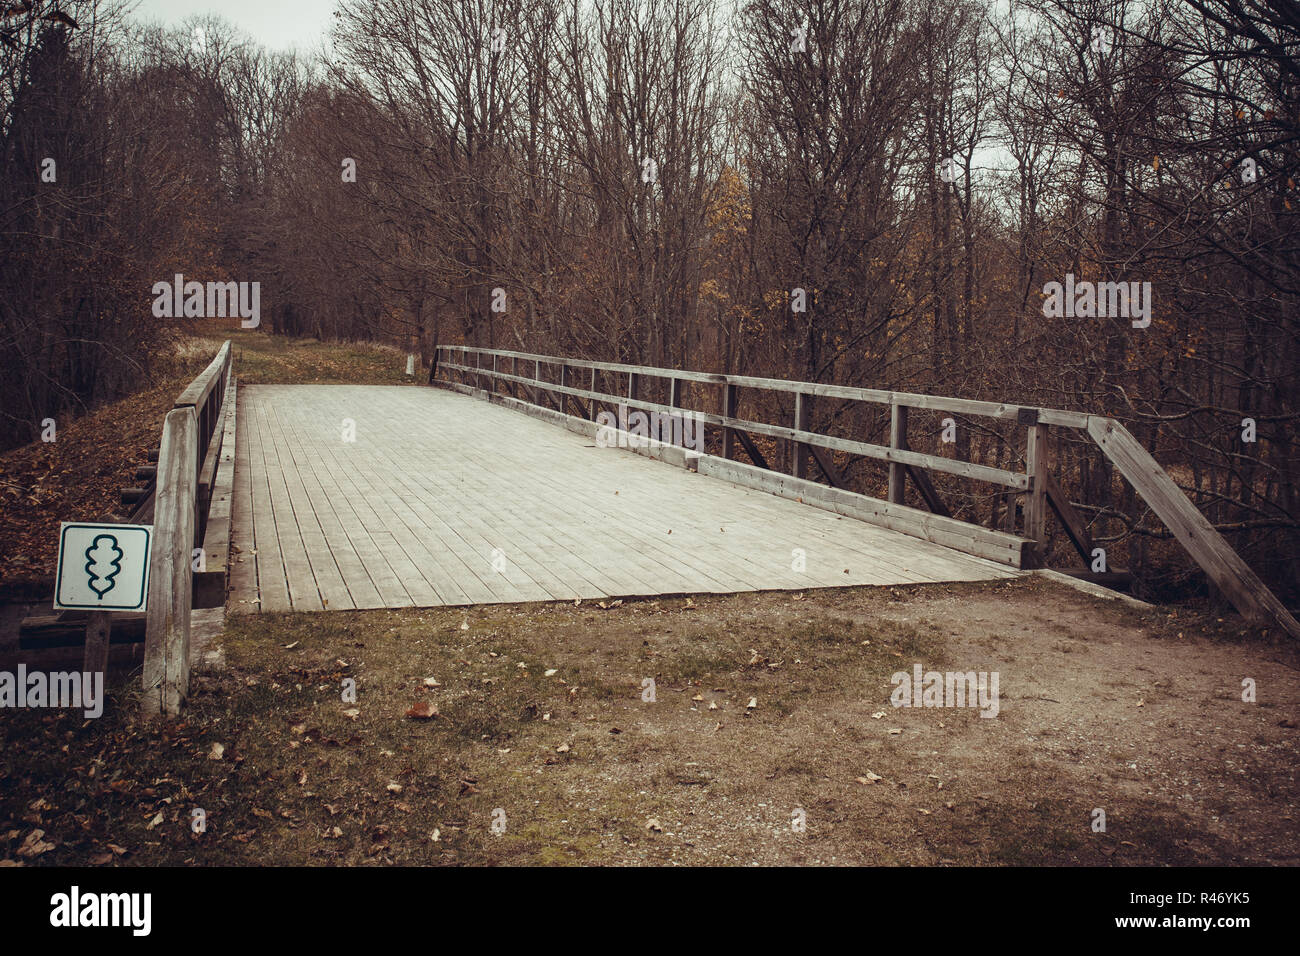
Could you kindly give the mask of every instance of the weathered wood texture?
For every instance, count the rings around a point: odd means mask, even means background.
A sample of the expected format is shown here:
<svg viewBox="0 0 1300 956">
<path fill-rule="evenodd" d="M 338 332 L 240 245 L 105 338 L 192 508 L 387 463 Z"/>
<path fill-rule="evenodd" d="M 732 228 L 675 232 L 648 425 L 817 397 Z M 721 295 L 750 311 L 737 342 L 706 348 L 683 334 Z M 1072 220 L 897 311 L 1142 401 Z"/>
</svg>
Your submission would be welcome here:
<svg viewBox="0 0 1300 956">
<path fill-rule="evenodd" d="M 1093 417 L 1087 429 L 1100 447 L 1176 538 L 1247 620 L 1260 625 L 1280 627 L 1293 637 L 1300 638 L 1300 624 L 1245 563 L 1138 441 L 1119 423 L 1110 418 Z"/>
<path fill-rule="evenodd" d="M 593 402 L 616 402 L 644 412 L 671 413 L 678 403 L 681 380 L 720 385 L 720 415 L 693 409 L 696 419 L 722 429 L 721 459 L 700 458 L 695 462 L 701 474 L 711 474 L 787 496 L 797 488 L 799 500 L 833 508 L 932 540 L 962 541 L 955 546 L 1022 567 L 1041 565 L 1047 550 L 1047 513 L 1053 511 L 1072 543 L 1087 560 L 1091 544 L 1088 529 L 1050 474 L 1048 425 L 1086 430 L 1219 588 L 1249 620 L 1278 626 L 1300 638 L 1300 624 L 1212 527 L 1147 452 L 1115 420 L 1062 410 L 802 382 L 684 371 L 458 346 L 437 346 L 447 379 L 433 383 L 494 399 L 498 380 L 531 387 L 533 395 L 557 393 L 561 412 L 580 397 Z M 907 446 L 907 413 L 912 407 L 1013 422 L 1026 428 L 1026 470 L 1023 474 L 911 451 Z M 1007 499 L 1004 521 L 1000 541 L 990 542 L 977 526 L 951 520 L 926 471 L 938 471 L 1014 489 Z M 889 447 L 808 432 L 807 402 L 815 395 L 888 405 L 892 411 Z M 881 502 L 846 491 L 831 458 L 835 450 L 889 463 L 888 501 Z M 744 420 L 737 413 L 740 387 L 795 394 L 794 428 Z M 786 441 L 793 452 L 792 478 L 770 471 L 749 436 L 751 432 Z M 652 377 L 670 380 L 670 406 L 639 400 L 641 379 Z M 628 397 L 614 396 L 596 391 L 596 371 L 629 375 Z M 533 378 L 496 373 L 496 356 L 520 357 L 533 364 Z M 907 479 L 917 487 L 931 515 L 903 506 Z M 805 449 L 811 453 L 832 488 L 806 481 Z M 488 392 L 477 374 L 471 388 L 468 375 L 489 355 L 494 357 Z M 591 369 L 591 390 L 572 387 L 569 371 L 580 368 Z M 1017 492 L 1025 493 L 1024 538 L 1014 535 Z M 759 469 L 734 462 L 737 441 Z M 542 380 L 542 366 L 559 368 L 558 385 Z"/>
<path fill-rule="evenodd" d="M 491 403 L 445 391 L 404 386 L 256 386 L 238 390 L 230 611 L 284 611 L 442 605 L 988 579 L 1012 576 L 1007 567 L 826 510 L 699 475 L 622 449 L 595 446 L 595 424 L 497 394 Z M 343 441 L 342 420 L 355 421 L 355 442 Z M 668 446 L 659 452 L 684 463 L 684 450 Z M 532 419 L 546 416 L 569 426 L 560 430 Z M 750 465 L 730 461 L 733 467 L 771 474 Z M 801 550 L 807 569 L 796 571 Z M 524 416 L 500 404 L 530 410 Z"/>
<path fill-rule="evenodd" d="M 110 611 L 92 611 L 88 616 L 85 631 L 85 642 L 83 664 L 83 671 L 87 674 L 103 673 L 107 670 L 112 622 Z"/>
<path fill-rule="evenodd" d="M 1018 421 L 1023 406 L 1016 405 L 847 386 L 735 375 L 729 375 L 565 358 L 504 350 L 478 349 L 469 346 L 439 345 L 436 350 L 466 356 L 483 356 L 494 355 L 516 357 L 544 365 L 638 374 L 647 377 L 672 377 L 680 380 L 856 400 L 888 405 L 899 404 L 910 407 L 987 417 L 1007 421 Z M 1087 426 L 1088 414 L 1056 409 L 1036 409 L 1039 421 L 1046 424 L 1082 428 Z"/>
<path fill-rule="evenodd" d="M 198 425 L 193 408 L 176 408 L 166 416 L 161 439 L 150 570 L 143 677 L 143 709 L 148 714 L 177 714 L 189 690 L 189 637 L 192 590 L 192 548 L 195 537 L 198 458 Z"/>
<path fill-rule="evenodd" d="M 164 422 L 153 495 L 153 533 L 146 625 L 142 707 L 149 714 L 177 714 L 188 692 L 190 620 L 194 599 L 194 552 L 203 542 L 224 439 L 223 414 L 229 409 L 224 401 L 231 376 L 231 343 L 226 341 L 204 371 L 181 393 Z"/>
<path fill-rule="evenodd" d="M 228 580 L 232 505 L 233 501 L 236 445 L 236 417 L 237 389 L 232 375 L 228 382 L 221 412 L 212 442 L 214 447 L 210 453 L 213 476 L 202 546 L 202 566 L 194 575 L 194 608 L 208 608 L 224 606 Z"/>
<path fill-rule="evenodd" d="M 846 452 L 883 461 L 900 463 L 1024 490 L 1030 482 L 1026 475 L 974 463 L 810 432 L 740 418 L 735 415 L 737 386 L 726 385 L 722 397 L 722 414 L 692 410 L 704 423 L 722 427 L 724 459 L 734 457 L 734 442 L 744 432 L 791 440 L 807 445 L 833 485 L 840 484 L 834 468 L 823 449 Z M 627 406 L 631 409 L 668 414 L 674 410 L 671 406 L 573 387 L 565 384 L 546 384 L 542 387 L 561 395 L 561 410 L 567 410 L 566 402 L 580 398 Z M 462 373 L 481 380 L 478 388 L 492 395 L 485 383 L 489 381 L 516 379 L 506 373 L 484 372 L 475 368 L 444 360 L 439 366 L 443 371 Z M 561 378 L 568 382 L 567 366 L 561 366 Z M 530 385 L 534 380 L 519 378 L 520 383 Z"/>
</svg>

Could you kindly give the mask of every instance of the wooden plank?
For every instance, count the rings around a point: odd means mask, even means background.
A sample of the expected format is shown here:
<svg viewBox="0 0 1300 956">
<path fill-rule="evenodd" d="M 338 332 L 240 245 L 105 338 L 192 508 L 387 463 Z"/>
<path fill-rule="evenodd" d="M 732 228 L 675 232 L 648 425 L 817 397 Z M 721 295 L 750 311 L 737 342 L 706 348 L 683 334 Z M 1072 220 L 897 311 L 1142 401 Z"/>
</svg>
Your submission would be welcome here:
<svg viewBox="0 0 1300 956">
<path fill-rule="evenodd" d="M 927 472 L 909 465 L 905 467 L 908 477 L 920 493 L 926 506 L 930 512 L 943 517 L 952 517 L 951 512 L 941 498 Z"/>
<path fill-rule="evenodd" d="M 699 463 L 699 474 L 718 477 L 825 508 L 971 554 L 1017 567 L 1023 567 L 1028 541 L 1011 535 L 989 531 L 978 526 L 946 518 L 839 489 L 827 488 L 817 483 L 765 471 L 734 462 L 726 462 L 713 456 L 703 456 Z"/>
<path fill-rule="evenodd" d="M 1048 502 L 1077 551 L 1087 564 L 1092 561 L 1093 544 L 1085 523 L 1070 502 L 1067 496 L 1049 471 L 1045 471 L 1042 476 L 1044 488 Z"/>
<path fill-rule="evenodd" d="M 1091 419 L 1088 430 L 1099 446 L 1208 576 L 1249 622 L 1263 626 L 1277 626 L 1293 637 L 1300 638 L 1300 624 L 1228 544 L 1140 443 L 1118 421 L 1097 416 Z"/>
<path fill-rule="evenodd" d="M 467 446 L 465 454 L 467 462 L 481 463 L 483 467 L 475 486 L 483 498 L 493 504 L 486 512 L 488 524 L 499 518 L 513 495 L 518 498 L 519 506 L 542 518 L 549 537 L 562 537 L 565 523 L 572 523 L 578 512 L 585 513 L 593 525 L 607 524 L 617 519 L 616 515 L 599 513 L 589 504 L 600 495 L 599 483 L 589 483 L 588 475 L 564 474 L 565 462 L 547 460 L 536 451 L 528 452 L 527 463 L 541 466 L 534 479 L 546 482 L 546 487 L 540 489 L 535 483 L 530 494 L 518 488 L 519 477 L 515 469 L 503 466 L 500 453 L 486 454 L 480 452 L 478 442 Z M 567 539 L 585 564 L 600 564 L 613 553 L 604 547 L 602 535 L 574 535 Z M 644 547 L 630 559 L 644 573 L 659 579 L 674 576 L 662 564 L 652 558 L 656 546 L 649 540 L 643 540 Z M 619 589 L 606 592 L 610 596 L 637 593 L 636 577 L 624 577 L 622 583 L 612 585 Z M 595 424 L 570 417 L 570 421 L 587 433 L 594 432 Z M 689 580 L 677 576 L 677 589 L 692 590 Z M 552 501 L 564 500 L 566 496 L 573 496 L 557 511 L 551 514 Z M 500 444 L 505 448 L 514 448 L 517 444 L 504 439 Z M 626 529 L 623 533 L 641 534 L 640 527 Z M 497 473 L 506 470 L 504 485 Z M 506 398 L 502 403 L 524 405 Z M 493 431 L 501 436 L 504 430 L 498 426 Z M 584 581 L 591 575 L 582 575 Z"/>
<path fill-rule="evenodd" d="M 326 442 L 309 438 L 301 418 L 296 416 L 289 423 L 297 444 L 295 456 L 301 456 L 299 473 L 304 491 L 310 498 L 311 511 L 321 531 L 308 545 L 314 571 L 318 562 L 332 560 L 337 569 L 346 590 L 346 600 L 337 600 L 323 592 L 322 604 L 331 609 L 389 607 L 381 593 L 372 573 L 348 529 L 357 520 L 347 507 L 348 498 L 330 470 L 324 452 Z M 396 590 L 400 596 L 406 593 L 399 585 Z M 317 549 L 323 550 L 328 556 L 316 554 Z M 359 538 L 365 532 L 359 529 Z"/>
<path fill-rule="evenodd" d="M 1037 569 L 1032 573 L 1094 597 L 1118 601 L 1140 610 L 1153 610 L 1153 605 L 1130 596 L 1056 570 L 1046 569 Z"/>
<path fill-rule="evenodd" d="M 88 617 L 85 629 L 85 644 L 83 666 L 83 672 L 87 675 L 103 674 L 107 671 L 111 628 L 111 613 L 106 611 L 91 611 Z"/>
<path fill-rule="evenodd" d="M 722 399 L 722 413 L 721 417 L 724 421 L 724 426 L 722 430 L 722 444 L 721 457 L 725 459 L 734 459 L 735 429 L 728 424 L 736 419 L 737 404 L 738 400 L 737 387 L 727 383 L 723 388 Z"/>
<path fill-rule="evenodd" d="M 339 561 L 345 560 L 345 552 L 328 544 L 323 523 L 317 512 L 318 508 L 324 511 L 329 501 L 322 495 L 313 495 L 308 492 L 306 475 L 313 473 L 312 457 L 328 438 L 318 435 L 315 442 L 304 442 L 293 424 L 292 416 L 296 408 L 275 406 L 269 419 L 272 427 L 271 438 L 275 444 L 287 495 L 292 503 L 296 529 L 321 606 L 345 611 L 355 607 Z M 308 597 L 309 609 L 315 609 L 314 602 Z"/>
<path fill-rule="evenodd" d="M 213 476 L 206 524 L 202 542 L 203 556 L 202 569 L 194 574 L 194 608 L 210 608 L 224 605 L 228 581 L 236 456 L 237 413 L 237 385 L 232 376 L 227 386 L 222 413 L 224 418 L 217 429 L 221 436 L 217 466 Z"/>
<path fill-rule="evenodd" d="M 708 500 L 707 487 L 689 492 L 691 504 L 719 520 L 718 534 L 704 533 L 676 521 L 664 521 L 665 515 L 671 516 L 675 508 L 663 509 L 663 513 L 628 514 L 619 524 L 622 533 L 636 536 L 635 544 L 645 556 L 652 556 L 665 568 L 677 565 L 695 575 L 696 587 L 683 584 L 683 590 L 753 590 L 767 580 L 767 586 L 812 586 L 809 580 L 801 581 L 788 573 L 788 556 L 784 551 L 778 561 L 774 556 L 766 572 L 751 571 L 757 556 L 765 547 L 771 551 L 771 541 L 758 536 L 746 537 L 744 524 L 733 528 L 722 502 Z M 583 500 L 625 501 L 627 489 L 618 498 L 611 498 L 596 485 Z M 618 521 L 619 514 L 597 519 L 599 523 Z M 644 488 L 648 496 L 659 490 L 656 484 Z M 767 532 L 771 520 L 754 524 Z M 650 449 L 627 449 L 643 454 L 656 454 Z M 606 454 L 623 455 L 625 450 L 609 450 Z M 714 586 L 708 583 L 709 577 L 720 583 Z M 655 528 L 661 529 L 659 537 L 654 534 Z M 846 583 L 842 577 L 834 583 Z M 681 495 L 671 496 L 675 502 Z"/>
<path fill-rule="evenodd" d="M 252 438 L 250 458 L 254 479 L 252 491 L 253 547 L 248 553 L 256 562 L 258 610 L 276 612 L 291 610 L 291 603 L 284 563 L 280 550 L 270 489 L 272 479 L 265 439 L 267 411 L 263 405 L 255 401 L 250 404 L 250 434 Z M 266 387 L 262 386 L 254 393 L 260 396 Z"/>
<path fill-rule="evenodd" d="M 192 408 L 178 408 L 166 415 L 161 439 L 147 609 L 142 706 L 145 714 L 177 714 L 189 690 L 189 646 L 192 585 L 191 578 L 191 551 L 194 538 L 194 505 L 198 450 L 197 422 Z"/>
<path fill-rule="evenodd" d="M 846 483 L 834 465 L 833 458 L 830 453 L 815 445 L 807 446 L 823 475 L 832 488 L 846 488 Z"/>
<path fill-rule="evenodd" d="M 323 550 L 331 550 L 350 593 L 362 565 L 378 587 L 377 567 L 401 578 L 422 605 L 757 590 L 995 578 L 1012 574 L 1007 568 L 824 509 L 725 482 L 705 481 L 689 470 L 696 453 L 672 444 L 625 450 L 594 446 L 595 422 L 543 409 L 499 388 L 496 394 L 445 381 L 441 390 L 352 386 L 263 386 L 239 389 L 239 406 L 259 423 L 257 440 L 265 445 L 254 510 L 270 510 L 283 541 L 299 535 L 314 570 Z M 357 419 L 358 443 L 339 443 L 334 422 L 344 414 Z M 792 551 L 800 547 L 809 557 L 804 571 L 792 568 Z M 491 567 L 494 549 L 507 559 L 501 574 Z M 564 426 L 548 429 L 531 417 Z M 278 475 L 288 492 L 271 487 Z M 455 391 L 483 397 L 469 402 Z M 258 448 L 237 438 L 236 447 Z"/>
<path fill-rule="evenodd" d="M 796 440 L 786 440 L 791 441 L 792 453 L 792 463 L 791 472 L 794 477 L 801 478 L 808 478 L 808 454 L 809 446 Z M 809 400 L 803 392 L 795 392 L 795 399 L 793 428 L 799 432 L 808 431 L 809 413 Z"/>
<path fill-rule="evenodd" d="M 1040 423 L 1027 427 L 1026 472 L 1031 482 L 1026 499 L 1024 514 L 1025 521 L 1024 536 L 1034 542 L 1033 553 L 1036 564 L 1040 565 L 1046 552 L 1046 516 L 1047 508 L 1045 486 L 1045 477 L 1049 472 L 1047 436 L 1047 425 Z"/>
<path fill-rule="evenodd" d="M 933 575 L 922 580 L 974 580 L 988 577 L 987 565 L 983 564 L 982 559 L 971 559 L 974 565 L 954 565 L 950 558 L 947 563 L 947 568 L 931 572 Z M 594 428 L 591 424 L 569 416 L 565 417 L 524 403 L 513 403 L 505 399 L 504 403 L 520 411 L 548 420 L 585 435 L 592 435 Z M 833 581 L 817 581 L 805 579 L 802 586 L 829 586 L 835 584 L 842 585 L 850 582 L 840 578 Z M 865 580 L 854 578 L 858 583 L 898 583 L 905 580 L 914 580 L 905 575 L 891 580 Z M 741 553 L 736 558 L 742 565 L 752 563 L 753 554 Z M 644 449 L 634 449 L 637 453 L 653 457 L 657 454 L 652 447 Z M 771 520 L 769 515 L 767 519 L 755 518 L 757 526 L 767 527 Z M 759 589 L 750 582 L 743 582 L 743 586 L 731 590 Z M 801 527 L 805 527 L 809 519 L 806 515 L 800 518 Z M 957 524 L 970 529 L 982 530 L 973 525 Z M 700 491 L 693 491 L 692 495 L 696 498 L 702 497 Z M 914 558 L 917 553 L 914 547 L 908 556 Z M 979 571 L 971 572 L 970 567 L 979 567 Z M 684 462 L 680 461 L 673 462 L 681 467 Z M 963 556 L 954 555 L 964 561 L 968 560 Z M 697 459 L 693 456 L 688 461 L 693 462 Z M 813 484 L 814 489 L 823 487 Z M 763 546 L 761 540 L 757 546 Z M 769 581 L 769 587 L 774 585 Z"/>
<path fill-rule="evenodd" d="M 304 523 L 295 512 L 294 501 L 297 481 L 292 462 L 292 452 L 281 439 L 275 405 L 266 407 L 266 427 L 269 440 L 265 442 L 268 471 L 268 485 L 275 531 L 286 574 L 292 611 L 321 610 L 329 596 L 323 595 L 303 534 Z M 331 574 L 330 583 L 335 583 Z"/>
<path fill-rule="evenodd" d="M 258 611 L 257 572 L 253 526 L 252 468 L 249 452 L 249 417 L 248 402 L 236 385 L 235 395 L 234 418 L 240 423 L 236 427 L 233 449 L 236 459 L 234 472 L 231 517 L 232 551 L 230 555 L 229 576 L 230 592 L 227 601 L 228 610 L 233 614 Z"/>
<path fill-rule="evenodd" d="M 792 439 L 812 446 L 811 450 L 822 448 L 845 452 L 888 462 L 897 462 L 1023 490 L 1028 488 L 1027 475 L 967 462 L 846 439 L 837 438 L 723 415 L 694 411 L 694 415 L 704 422 L 722 427 L 724 437 L 724 458 L 728 457 L 726 450 L 727 433 L 737 429 L 778 438 Z M 567 386 L 549 386 L 564 397 L 582 397 L 666 414 L 673 410 L 668 406 L 599 393 Z M 820 464 L 830 461 L 826 456 L 822 456 Z"/>
<path fill-rule="evenodd" d="M 734 431 L 734 433 L 749 457 L 756 466 L 766 469 L 770 468 L 766 460 L 748 434 L 742 431 Z"/>
<path fill-rule="evenodd" d="M 908 410 L 907 406 L 894 403 L 891 408 L 890 448 L 895 451 L 908 449 L 907 432 Z M 906 478 L 905 465 L 896 461 L 889 463 L 887 500 L 892 503 L 901 505 L 905 503 L 905 484 Z"/>
<path fill-rule="evenodd" d="M 718 374 L 576 359 L 502 350 L 477 349 L 466 346 L 442 346 L 450 352 L 493 354 L 518 357 L 546 364 L 566 364 L 574 368 L 588 368 L 617 373 L 635 372 L 644 376 L 661 377 L 676 377 L 683 380 L 796 393 L 869 402 L 886 405 L 901 404 L 913 408 L 920 408 L 1013 421 L 1017 420 L 1022 409 L 1027 406 L 835 385 L 748 376 Z M 1038 420 L 1050 425 L 1086 428 L 1089 416 L 1083 413 L 1053 409 L 1037 408 Z"/>
<path fill-rule="evenodd" d="M 366 606 L 372 602 L 371 587 L 387 607 L 429 606 L 443 603 L 444 595 L 431 583 L 433 560 L 393 510 L 393 498 L 377 480 L 378 473 L 368 453 L 359 450 L 357 445 L 340 442 L 317 431 L 306 441 L 320 453 L 321 468 L 328 482 L 329 503 L 320 505 L 320 513 L 332 513 L 360 567 L 359 571 L 347 556 L 341 566 L 355 605 Z M 322 402 L 312 402 L 310 415 L 323 416 L 329 423 L 354 415 L 356 410 L 340 404 L 325 408 Z M 359 435 L 372 441 L 375 423 L 362 418 L 356 422 Z M 327 394 L 366 394 L 354 388 L 343 387 Z M 340 536 L 333 528 L 326 536 L 327 544 Z M 453 600 L 462 594 L 455 589 L 444 596 Z M 286 403 L 300 409 L 308 406 L 291 401 Z"/>
<path fill-rule="evenodd" d="M 229 366 L 231 353 L 231 343 L 228 339 L 223 344 L 216 355 L 203 372 L 192 381 L 176 400 L 175 407 L 180 408 L 185 407 L 198 408 L 203 406 L 212 390 L 225 376 Z"/>
</svg>

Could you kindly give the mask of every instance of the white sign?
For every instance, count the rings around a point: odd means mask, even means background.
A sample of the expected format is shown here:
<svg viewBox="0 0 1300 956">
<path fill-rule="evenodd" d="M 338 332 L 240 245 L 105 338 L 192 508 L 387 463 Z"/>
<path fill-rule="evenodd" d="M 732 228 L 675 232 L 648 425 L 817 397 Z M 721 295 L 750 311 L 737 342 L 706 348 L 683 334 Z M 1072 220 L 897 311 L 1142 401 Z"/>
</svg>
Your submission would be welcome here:
<svg viewBox="0 0 1300 956">
<path fill-rule="evenodd" d="M 152 526 L 74 523 L 63 522 L 61 528 L 54 609 L 143 611 L 146 607 Z"/>
</svg>

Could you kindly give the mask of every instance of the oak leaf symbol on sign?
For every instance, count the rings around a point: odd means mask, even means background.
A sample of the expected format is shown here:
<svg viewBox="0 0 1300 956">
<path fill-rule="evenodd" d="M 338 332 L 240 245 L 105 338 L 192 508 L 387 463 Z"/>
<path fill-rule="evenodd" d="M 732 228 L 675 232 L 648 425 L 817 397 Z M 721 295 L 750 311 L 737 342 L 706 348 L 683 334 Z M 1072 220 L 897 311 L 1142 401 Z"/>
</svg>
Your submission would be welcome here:
<svg viewBox="0 0 1300 956">
<path fill-rule="evenodd" d="M 96 536 L 84 553 L 87 560 L 85 568 L 90 588 L 101 601 L 104 595 L 115 586 L 115 577 L 121 572 L 121 562 L 124 555 L 116 537 L 110 534 L 101 534 Z"/>
</svg>

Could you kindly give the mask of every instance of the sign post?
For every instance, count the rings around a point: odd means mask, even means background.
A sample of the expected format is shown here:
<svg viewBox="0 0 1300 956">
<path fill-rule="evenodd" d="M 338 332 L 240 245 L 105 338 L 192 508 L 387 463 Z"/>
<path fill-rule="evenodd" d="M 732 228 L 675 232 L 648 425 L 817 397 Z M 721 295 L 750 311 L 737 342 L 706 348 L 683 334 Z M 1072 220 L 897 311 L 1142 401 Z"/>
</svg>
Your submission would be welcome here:
<svg viewBox="0 0 1300 956">
<path fill-rule="evenodd" d="M 61 524 L 54 604 L 55 609 L 89 611 L 83 668 L 86 673 L 103 673 L 107 668 L 111 630 L 111 611 L 144 612 L 147 603 L 152 526 L 66 522 Z"/>
</svg>

